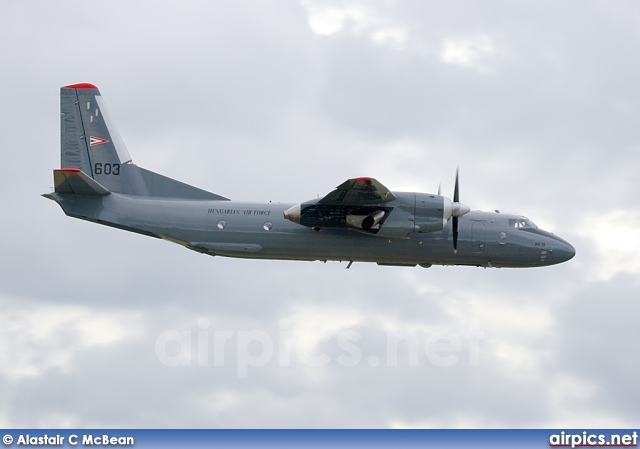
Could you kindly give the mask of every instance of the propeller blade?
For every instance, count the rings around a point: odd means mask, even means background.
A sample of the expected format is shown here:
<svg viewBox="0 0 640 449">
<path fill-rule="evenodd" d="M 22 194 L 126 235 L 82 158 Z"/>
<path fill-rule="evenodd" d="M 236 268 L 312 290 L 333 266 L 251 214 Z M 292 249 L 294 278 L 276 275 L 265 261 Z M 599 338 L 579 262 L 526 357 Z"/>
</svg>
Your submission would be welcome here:
<svg viewBox="0 0 640 449">
<path fill-rule="evenodd" d="M 454 202 L 459 202 L 459 170 L 457 167 L 456 172 L 455 183 L 453 199 Z"/>
<path fill-rule="evenodd" d="M 457 253 L 460 217 L 470 212 L 470 208 L 466 205 L 460 202 L 459 174 L 459 170 L 457 167 L 456 172 L 454 188 L 453 199 L 451 200 L 447 198 L 444 199 L 444 216 L 447 220 L 451 220 L 452 239 L 453 241 L 454 253 Z"/>
<path fill-rule="evenodd" d="M 457 253 L 458 230 L 458 223 L 459 217 L 455 216 L 453 217 L 452 218 L 452 232 L 453 240 L 454 254 Z"/>
<path fill-rule="evenodd" d="M 459 201 L 459 167 L 457 167 L 456 170 L 455 182 L 453 200 L 454 204 L 456 204 L 457 213 L 454 214 L 452 221 L 452 232 L 453 242 L 454 254 L 457 254 L 457 248 L 459 228 L 458 226 L 459 224 L 460 206 Z"/>
<path fill-rule="evenodd" d="M 440 196 L 441 196 L 441 181 L 439 184 L 438 191 L 437 195 Z"/>
</svg>

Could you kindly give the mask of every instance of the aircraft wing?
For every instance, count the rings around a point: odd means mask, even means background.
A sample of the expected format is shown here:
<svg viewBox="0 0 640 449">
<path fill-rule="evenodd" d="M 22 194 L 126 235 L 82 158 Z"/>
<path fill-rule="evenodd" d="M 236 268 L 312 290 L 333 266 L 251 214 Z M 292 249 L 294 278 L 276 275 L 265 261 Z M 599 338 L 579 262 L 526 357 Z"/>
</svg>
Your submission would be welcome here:
<svg viewBox="0 0 640 449">
<path fill-rule="evenodd" d="M 346 181 L 338 186 L 331 192 L 317 202 L 318 205 L 353 205 L 351 206 L 377 204 L 392 201 L 396 199 L 395 195 L 386 187 L 374 178 L 366 177 L 353 178 Z"/>
</svg>

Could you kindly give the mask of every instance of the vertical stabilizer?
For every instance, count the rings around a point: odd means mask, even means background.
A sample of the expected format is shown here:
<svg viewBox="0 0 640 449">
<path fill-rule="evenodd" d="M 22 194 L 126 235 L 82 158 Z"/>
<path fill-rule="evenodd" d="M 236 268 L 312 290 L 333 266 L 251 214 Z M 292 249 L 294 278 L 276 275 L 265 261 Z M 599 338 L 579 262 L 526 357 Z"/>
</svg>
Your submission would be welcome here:
<svg viewBox="0 0 640 449">
<path fill-rule="evenodd" d="M 137 195 L 147 195 L 146 188 L 139 170 L 133 165 L 129 153 L 111 119 L 99 90 L 95 85 L 84 83 L 61 87 L 61 168 L 78 168 L 110 191 L 114 192 Z"/>
<path fill-rule="evenodd" d="M 134 165 L 127 149 L 111 119 L 100 91 L 94 84 L 83 83 L 61 87 L 61 170 L 58 174 L 59 179 L 64 180 L 77 170 L 87 175 L 106 191 L 138 196 L 203 200 L 229 200 L 224 197 L 189 185 Z M 82 192 L 94 192 L 95 186 L 79 175 L 74 175 L 74 182 L 81 180 L 90 187 L 82 188 Z M 64 193 L 76 192 L 72 189 L 65 187 Z"/>
</svg>

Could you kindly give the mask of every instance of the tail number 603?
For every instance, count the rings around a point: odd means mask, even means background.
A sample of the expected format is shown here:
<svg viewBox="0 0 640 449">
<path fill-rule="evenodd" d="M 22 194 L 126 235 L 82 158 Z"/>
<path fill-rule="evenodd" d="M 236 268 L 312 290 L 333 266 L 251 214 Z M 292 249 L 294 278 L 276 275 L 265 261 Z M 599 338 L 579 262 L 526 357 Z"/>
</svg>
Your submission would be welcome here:
<svg viewBox="0 0 640 449">
<path fill-rule="evenodd" d="M 102 163 L 94 163 L 94 175 L 100 175 L 102 174 L 107 175 L 120 175 L 120 164 Z"/>
</svg>

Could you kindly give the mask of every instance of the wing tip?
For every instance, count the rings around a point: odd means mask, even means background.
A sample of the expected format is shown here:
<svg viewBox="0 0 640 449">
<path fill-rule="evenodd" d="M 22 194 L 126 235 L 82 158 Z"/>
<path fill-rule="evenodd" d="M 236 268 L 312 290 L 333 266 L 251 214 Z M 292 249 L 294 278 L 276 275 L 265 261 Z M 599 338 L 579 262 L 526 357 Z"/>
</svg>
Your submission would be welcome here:
<svg viewBox="0 0 640 449">
<path fill-rule="evenodd" d="M 63 88 L 76 89 L 99 89 L 94 84 L 88 83 L 79 83 L 75 84 L 63 86 Z"/>
</svg>

